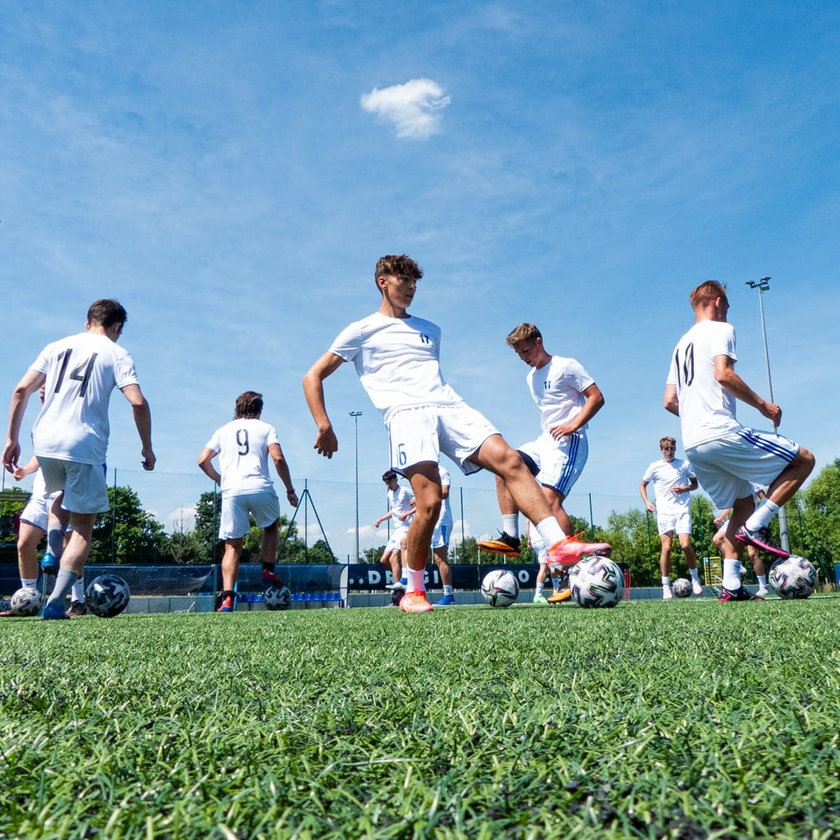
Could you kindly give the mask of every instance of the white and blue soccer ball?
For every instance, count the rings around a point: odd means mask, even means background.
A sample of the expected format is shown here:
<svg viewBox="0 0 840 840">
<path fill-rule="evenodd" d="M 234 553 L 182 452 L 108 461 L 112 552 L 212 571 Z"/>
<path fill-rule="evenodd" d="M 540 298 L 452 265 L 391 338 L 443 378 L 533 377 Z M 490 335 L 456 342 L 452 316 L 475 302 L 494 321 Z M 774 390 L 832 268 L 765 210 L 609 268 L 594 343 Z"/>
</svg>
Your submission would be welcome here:
<svg viewBox="0 0 840 840">
<path fill-rule="evenodd" d="M 88 586 L 85 592 L 85 602 L 88 609 L 97 616 L 104 618 L 114 617 L 123 611 L 129 603 L 130 597 L 130 591 L 128 585 L 124 579 L 114 573 L 106 573 L 95 578 Z"/>
<path fill-rule="evenodd" d="M 17 590 L 11 597 L 10 608 L 14 615 L 20 617 L 28 617 L 37 615 L 43 605 L 43 597 L 38 589 L 30 586 L 26 586 Z"/>
<path fill-rule="evenodd" d="M 609 558 L 601 556 L 590 556 L 584 558 L 569 570 L 569 581 L 572 597 L 581 607 L 588 608 L 615 607 L 624 597 L 624 575 L 619 565 Z"/>
<path fill-rule="evenodd" d="M 519 593 L 519 584 L 515 574 L 509 570 L 498 569 L 488 572 L 483 578 L 480 589 L 482 595 L 487 603 L 496 608 L 507 608 L 516 601 Z"/>
<path fill-rule="evenodd" d="M 688 598 L 692 593 L 692 586 L 689 580 L 684 578 L 677 578 L 671 586 L 673 595 L 679 598 Z"/>
<path fill-rule="evenodd" d="M 280 586 L 273 585 L 266 589 L 264 595 L 266 608 L 273 611 L 290 609 L 292 602 L 292 593 L 286 585 Z"/>
<path fill-rule="evenodd" d="M 812 563 L 803 557 L 792 555 L 787 558 L 780 559 L 773 564 L 768 575 L 768 582 L 782 599 L 804 599 L 809 597 L 815 589 L 817 581 L 817 575 L 816 570 Z"/>
</svg>

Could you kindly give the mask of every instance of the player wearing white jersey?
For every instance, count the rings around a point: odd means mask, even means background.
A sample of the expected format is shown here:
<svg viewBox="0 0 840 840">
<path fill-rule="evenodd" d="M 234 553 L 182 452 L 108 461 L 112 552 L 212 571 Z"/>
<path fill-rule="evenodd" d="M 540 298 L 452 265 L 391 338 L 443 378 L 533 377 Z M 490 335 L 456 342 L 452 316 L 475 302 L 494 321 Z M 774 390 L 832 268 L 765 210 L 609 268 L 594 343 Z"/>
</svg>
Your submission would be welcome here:
<svg viewBox="0 0 840 840">
<path fill-rule="evenodd" d="M 378 529 L 384 521 L 390 519 L 393 526 L 387 543 L 379 562 L 391 570 L 392 579 L 385 588 L 394 590 L 405 589 L 407 582 L 402 573 L 401 564 L 401 556 L 411 517 L 414 512 L 414 497 L 408 489 L 400 485 L 397 473 L 389 469 L 381 477 L 387 488 L 388 512 L 374 520 L 373 526 Z"/>
<path fill-rule="evenodd" d="M 323 381 L 345 362 L 352 361 L 372 402 L 383 411 L 390 438 L 392 468 L 409 478 L 416 499 L 416 513 L 405 542 L 410 587 L 399 605 L 405 612 L 425 612 L 433 609 L 425 594 L 424 571 L 434 527 L 439 514 L 442 493 L 438 465 L 439 453 L 446 453 L 467 474 L 484 467 L 501 476 L 522 509 L 537 525 L 558 563 L 574 563 L 580 558 L 561 544 L 563 534 L 521 458 L 482 415 L 464 403 L 442 378 L 439 361 L 440 331 L 436 325 L 407 313 L 423 273 L 415 261 L 404 255 L 389 255 L 378 260 L 373 277 L 382 299 L 377 312 L 343 330 L 327 352 L 316 361 L 304 377 L 303 386 L 307 402 L 318 430 L 313 448 L 330 459 L 339 446 L 325 404 Z"/>
<path fill-rule="evenodd" d="M 573 525 L 563 503 L 579 477 L 588 458 L 587 424 L 604 405 L 603 394 L 591 376 L 577 360 L 553 355 L 545 349 L 541 332 L 534 324 L 522 323 L 507 335 L 507 343 L 530 368 L 526 378 L 530 393 L 540 412 L 541 434 L 537 439 L 518 447 L 519 453 L 542 488 L 545 499 L 570 544 L 575 544 L 580 554 L 609 553 L 609 543 L 581 543 L 573 534 Z M 480 550 L 514 556 L 518 555 L 520 543 L 517 506 L 503 483 L 497 480 L 496 485 L 503 530 L 498 539 L 479 542 Z M 543 553 L 541 536 L 531 533 L 531 545 L 540 557 Z M 540 600 L 546 569 L 542 563 L 537 582 L 536 598 Z M 567 599 L 570 594 L 565 586 L 547 600 L 554 602 Z"/>
<path fill-rule="evenodd" d="M 684 554 L 692 581 L 692 589 L 695 595 L 702 595 L 703 590 L 699 577 L 696 556 L 691 543 L 692 526 L 690 493 L 698 488 L 698 482 L 688 461 L 675 458 L 676 440 L 672 437 L 663 437 L 659 443 L 662 458 L 651 463 L 645 471 L 640 486 L 640 494 L 648 512 L 656 512 L 658 531 L 661 542 L 660 567 L 663 599 L 669 600 L 673 597 L 670 587 L 671 557 L 674 533 Z M 653 483 L 655 504 L 651 502 L 647 493 L 648 483 Z"/>
<path fill-rule="evenodd" d="M 790 440 L 775 433 L 762 432 L 740 425 L 735 414 L 736 399 L 755 408 L 778 428 L 782 415 L 781 407 L 765 400 L 755 393 L 734 370 L 736 360 L 734 327 L 727 323 L 729 303 L 724 286 L 716 281 L 705 281 L 692 291 L 690 298 L 696 323 L 679 341 L 672 355 L 664 396 L 664 408 L 680 417 L 683 445 L 700 483 L 718 507 L 733 509 L 724 540 L 723 588 L 720 600 L 748 600 L 752 598 L 741 585 L 740 574 L 743 545 L 749 544 L 782 558 L 789 554 L 769 541 L 768 526 L 780 507 L 796 493 L 812 470 L 815 462 L 812 453 Z M 754 503 L 751 482 L 769 486 L 767 497 L 757 509 Z"/>
<path fill-rule="evenodd" d="M 269 458 L 286 488 L 286 498 L 295 508 L 298 502 L 289 471 L 275 428 L 260 419 L 264 405 L 262 394 L 247 390 L 236 398 L 234 419 L 215 431 L 199 455 L 197 466 L 221 488 L 222 501 L 219 536 L 226 543 L 222 563 L 223 590 L 218 612 L 232 612 L 235 608 L 235 590 L 244 538 L 250 531 L 249 515 L 263 531 L 261 544 L 264 584 L 279 585 L 283 583 L 275 571 L 278 539 L 279 502 L 269 472 Z M 215 457 L 219 457 L 220 472 L 212 465 Z"/>
<path fill-rule="evenodd" d="M 13 472 L 20 456 L 20 428 L 30 395 L 43 386 L 45 390 L 44 404 L 33 428 L 33 445 L 49 492 L 64 490 L 63 508 L 70 512 L 71 535 L 63 554 L 55 586 L 42 615 L 46 619 L 66 618 L 63 605 L 67 593 L 82 574 L 91 546 L 92 531 L 98 514 L 108 510 L 107 490 L 102 466 L 105 462 L 109 435 L 108 408 L 111 391 L 118 387 L 132 406 L 134 420 L 142 446 L 142 466 L 151 471 L 156 461 L 151 440 L 151 412 L 138 382 L 131 357 L 117 344 L 127 318 L 126 311 L 117 301 L 102 299 L 94 302 L 87 312 L 86 332 L 49 344 L 39 355 L 13 392 L 6 445 L 3 454 L 3 464 L 8 471 Z"/>
</svg>

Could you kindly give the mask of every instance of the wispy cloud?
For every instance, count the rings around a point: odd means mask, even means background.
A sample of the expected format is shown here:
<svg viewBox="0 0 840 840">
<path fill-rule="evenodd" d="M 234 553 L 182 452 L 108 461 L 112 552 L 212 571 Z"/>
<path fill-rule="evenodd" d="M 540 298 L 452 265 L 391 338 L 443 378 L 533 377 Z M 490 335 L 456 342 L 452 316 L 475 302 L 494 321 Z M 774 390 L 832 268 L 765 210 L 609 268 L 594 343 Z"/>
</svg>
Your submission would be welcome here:
<svg viewBox="0 0 840 840">
<path fill-rule="evenodd" d="M 385 88 L 376 88 L 361 96 L 360 103 L 364 110 L 377 116 L 384 121 L 393 123 L 397 137 L 423 140 L 438 132 L 442 115 L 442 110 L 450 104 L 451 99 L 440 85 L 431 79 L 421 78 Z"/>
</svg>

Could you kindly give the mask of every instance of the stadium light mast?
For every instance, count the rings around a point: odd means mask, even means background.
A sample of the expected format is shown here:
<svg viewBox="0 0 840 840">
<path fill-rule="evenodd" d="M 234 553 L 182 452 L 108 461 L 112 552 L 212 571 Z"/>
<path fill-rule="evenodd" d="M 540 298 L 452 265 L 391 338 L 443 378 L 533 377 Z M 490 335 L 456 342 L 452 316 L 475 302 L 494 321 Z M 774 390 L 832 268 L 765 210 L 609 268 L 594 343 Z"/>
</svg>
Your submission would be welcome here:
<svg viewBox="0 0 840 840">
<path fill-rule="evenodd" d="M 746 285 L 753 289 L 758 289 L 759 295 L 759 308 L 766 369 L 768 381 L 770 401 L 775 403 L 773 389 L 764 311 L 763 302 L 763 294 L 770 289 L 769 282 L 772 277 L 766 276 L 757 281 L 746 281 Z M 783 505 L 779 510 L 780 542 L 783 549 L 789 552 L 790 548 L 786 512 Z M 779 427 L 775 426 L 776 432 Z"/>
<path fill-rule="evenodd" d="M 358 418 L 363 415 L 361 411 L 352 411 L 348 414 L 354 419 L 355 445 L 355 560 L 359 563 L 360 555 L 359 524 L 359 470 L 358 447 Z"/>
</svg>

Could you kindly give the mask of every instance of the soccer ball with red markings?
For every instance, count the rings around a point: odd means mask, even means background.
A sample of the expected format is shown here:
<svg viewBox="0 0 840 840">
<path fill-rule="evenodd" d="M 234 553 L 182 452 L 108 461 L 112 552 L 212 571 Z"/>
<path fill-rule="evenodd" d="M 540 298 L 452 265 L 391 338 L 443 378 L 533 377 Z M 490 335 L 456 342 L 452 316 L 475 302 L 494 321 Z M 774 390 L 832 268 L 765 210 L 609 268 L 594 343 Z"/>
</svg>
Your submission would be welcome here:
<svg viewBox="0 0 840 840">
<path fill-rule="evenodd" d="M 808 598 L 816 587 L 817 577 L 816 570 L 812 563 L 803 557 L 792 555 L 790 557 L 778 560 L 772 565 L 768 577 L 769 584 L 778 594 L 782 599 L 803 599 Z"/>
<path fill-rule="evenodd" d="M 502 608 L 508 607 L 516 601 L 519 593 L 519 584 L 514 572 L 502 569 L 498 569 L 487 573 L 484 577 L 481 584 L 481 593 L 486 602 L 493 607 Z"/>
<path fill-rule="evenodd" d="M 581 607 L 588 608 L 614 607 L 622 600 L 624 593 L 624 579 L 622 570 L 612 559 L 601 556 L 590 556 L 583 559 L 569 570 L 569 581 L 572 597 Z"/>
</svg>

